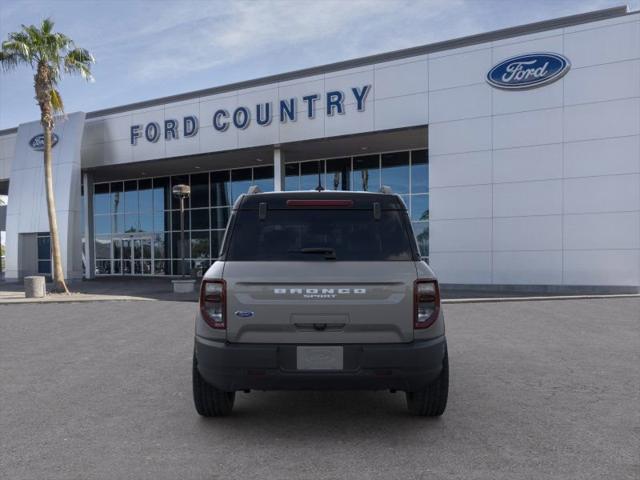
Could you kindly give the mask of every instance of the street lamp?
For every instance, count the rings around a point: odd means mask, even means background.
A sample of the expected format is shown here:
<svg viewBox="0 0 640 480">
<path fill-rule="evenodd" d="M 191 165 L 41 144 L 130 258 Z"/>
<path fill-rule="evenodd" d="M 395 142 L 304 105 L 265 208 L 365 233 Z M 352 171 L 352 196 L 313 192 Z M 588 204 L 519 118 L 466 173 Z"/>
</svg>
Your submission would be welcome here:
<svg viewBox="0 0 640 480">
<path fill-rule="evenodd" d="M 173 186 L 172 191 L 173 195 L 180 200 L 180 228 L 181 232 L 180 241 L 180 251 L 181 259 L 180 274 L 183 278 L 185 275 L 185 244 L 184 217 L 184 204 L 185 200 L 190 196 L 190 188 L 188 185 L 180 184 Z"/>
</svg>

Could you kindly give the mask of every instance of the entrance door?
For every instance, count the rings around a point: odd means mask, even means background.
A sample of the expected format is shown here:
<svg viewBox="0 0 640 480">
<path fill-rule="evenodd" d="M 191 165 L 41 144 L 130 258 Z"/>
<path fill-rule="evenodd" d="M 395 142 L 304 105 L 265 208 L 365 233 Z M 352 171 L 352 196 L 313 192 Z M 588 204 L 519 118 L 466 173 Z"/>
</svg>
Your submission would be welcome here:
<svg viewBox="0 0 640 480">
<path fill-rule="evenodd" d="M 152 237 L 123 237 L 114 240 L 114 274 L 127 275 L 153 275 L 153 262 Z M 115 264 L 122 265 L 116 269 Z"/>
</svg>

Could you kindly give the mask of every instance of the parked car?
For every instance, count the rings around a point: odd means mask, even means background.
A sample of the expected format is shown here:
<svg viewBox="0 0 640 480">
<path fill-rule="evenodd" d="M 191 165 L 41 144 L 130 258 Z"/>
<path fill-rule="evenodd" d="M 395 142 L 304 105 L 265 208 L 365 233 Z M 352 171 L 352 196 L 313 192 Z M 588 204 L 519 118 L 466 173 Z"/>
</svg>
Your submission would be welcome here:
<svg viewBox="0 0 640 480">
<path fill-rule="evenodd" d="M 438 282 L 429 266 L 421 260 L 405 205 L 400 197 L 385 189 L 380 193 L 354 192 L 286 192 L 245 194 L 236 201 L 226 231 L 219 259 L 208 269 L 201 283 L 200 306 L 196 319 L 193 365 L 193 394 L 197 412 L 204 416 L 222 416 L 231 413 L 236 391 L 352 389 L 405 391 L 409 411 L 415 415 L 438 416 L 444 412 L 447 401 L 449 375 L 447 346 Z"/>
</svg>

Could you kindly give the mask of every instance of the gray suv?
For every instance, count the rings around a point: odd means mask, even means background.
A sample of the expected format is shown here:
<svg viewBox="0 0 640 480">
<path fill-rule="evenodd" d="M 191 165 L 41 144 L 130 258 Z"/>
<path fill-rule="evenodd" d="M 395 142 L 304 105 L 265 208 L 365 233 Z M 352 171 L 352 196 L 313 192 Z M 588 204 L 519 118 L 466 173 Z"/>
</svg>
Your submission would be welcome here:
<svg viewBox="0 0 640 480">
<path fill-rule="evenodd" d="M 438 282 L 429 266 L 421 260 L 405 205 L 399 196 L 389 193 L 345 192 L 310 192 L 251 193 L 241 196 L 234 205 L 218 259 L 205 274 L 201 286 L 199 310 L 196 319 L 193 367 L 193 393 L 197 413 L 207 417 L 228 415 L 232 410 L 236 391 L 351 389 L 405 391 L 409 411 L 415 415 L 439 417 L 445 410 L 448 392 L 448 355 Z"/>
</svg>

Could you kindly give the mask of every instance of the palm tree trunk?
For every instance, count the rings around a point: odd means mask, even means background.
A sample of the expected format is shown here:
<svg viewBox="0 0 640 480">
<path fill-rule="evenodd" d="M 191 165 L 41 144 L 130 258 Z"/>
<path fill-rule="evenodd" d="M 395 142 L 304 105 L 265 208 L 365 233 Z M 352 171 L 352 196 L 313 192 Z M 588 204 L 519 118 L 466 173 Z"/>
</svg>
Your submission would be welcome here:
<svg viewBox="0 0 640 480">
<path fill-rule="evenodd" d="M 44 139 L 45 143 L 44 156 L 44 162 L 45 180 L 47 203 L 48 216 L 50 231 L 52 258 L 53 290 L 57 292 L 61 292 L 70 293 L 66 285 L 62 265 L 61 256 L 54 196 L 53 188 L 52 167 L 52 145 L 51 147 L 52 127 L 48 124 L 44 124 Z"/>
</svg>

